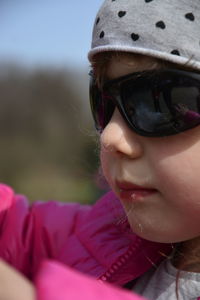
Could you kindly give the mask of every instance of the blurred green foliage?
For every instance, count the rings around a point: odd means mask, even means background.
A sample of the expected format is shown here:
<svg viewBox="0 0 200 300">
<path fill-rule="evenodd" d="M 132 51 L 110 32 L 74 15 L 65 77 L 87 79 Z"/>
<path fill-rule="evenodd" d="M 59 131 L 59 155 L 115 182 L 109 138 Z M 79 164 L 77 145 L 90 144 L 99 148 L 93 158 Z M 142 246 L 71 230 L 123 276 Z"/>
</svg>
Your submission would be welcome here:
<svg viewBox="0 0 200 300">
<path fill-rule="evenodd" d="M 87 89 L 87 72 L 83 75 L 74 73 L 70 70 L 40 69 L 28 70 L 18 66 L 1 65 L 0 71 L 0 181 L 11 185 L 17 193 L 26 194 L 30 201 L 41 200 L 78 201 L 84 203 L 92 203 L 101 193 L 94 181 L 98 168 L 98 142 L 88 113 L 89 109 Z"/>
</svg>

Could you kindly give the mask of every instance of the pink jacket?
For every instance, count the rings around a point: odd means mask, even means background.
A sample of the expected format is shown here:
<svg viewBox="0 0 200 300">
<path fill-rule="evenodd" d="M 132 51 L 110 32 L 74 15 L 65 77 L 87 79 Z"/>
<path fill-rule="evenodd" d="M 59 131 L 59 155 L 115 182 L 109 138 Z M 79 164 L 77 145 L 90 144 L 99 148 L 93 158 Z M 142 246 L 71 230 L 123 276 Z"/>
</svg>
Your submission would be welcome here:
<svg viewBox="0 0 200 300">
<path fill-rule="evenodd" d="M 160 262 L 171 249 L 170 245 L 150 242 L 142 239 L 132 233 L 120 203 L 111 191 L 103 197 L 93 206 L 82 206 L 78 204 L 66 204 L 55 202 L 37 202 L 30 207 L 25 197 L 21 195 L 15 195 L 12 189 L 0 183 L 0 256 L 34 282 L 39 300 L 78 300 L 82 299 L 93 300 L 102 300 L 102 298 L 112 300 L 136 300 L 142 299 L 130 292 L 115 286 L 122 286 L 136 278 L 148 270 L 152 265 Z M 106 281 L 115 285 L 101 284 Z"/>
</svg>

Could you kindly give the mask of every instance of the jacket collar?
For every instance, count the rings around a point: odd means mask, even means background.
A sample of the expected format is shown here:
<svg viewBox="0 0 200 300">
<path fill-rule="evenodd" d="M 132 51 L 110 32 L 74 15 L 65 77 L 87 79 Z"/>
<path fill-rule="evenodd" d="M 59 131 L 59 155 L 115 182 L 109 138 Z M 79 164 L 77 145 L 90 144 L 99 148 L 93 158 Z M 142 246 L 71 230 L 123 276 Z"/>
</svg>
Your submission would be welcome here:
<svg viewBox="0 0 200 300">
<path fill-rule="evenodd" d="M 147 241 L 135 235 L 131 230 L 127 218 L 120 202 L 112 192 L 109 192 L 98 201 L 89 212 L 84 222 L 84 226 L 77 233 L 82 245 L 87 249 L 89 255 L 88 264 L 83 264 L 79 269 L 103 280 L 123 285 L 141 275 L 154 265 L 158 264 L 163 259 L 172 251 L 172 246 L 168 244 L 164 244 Z"/>
</svg>

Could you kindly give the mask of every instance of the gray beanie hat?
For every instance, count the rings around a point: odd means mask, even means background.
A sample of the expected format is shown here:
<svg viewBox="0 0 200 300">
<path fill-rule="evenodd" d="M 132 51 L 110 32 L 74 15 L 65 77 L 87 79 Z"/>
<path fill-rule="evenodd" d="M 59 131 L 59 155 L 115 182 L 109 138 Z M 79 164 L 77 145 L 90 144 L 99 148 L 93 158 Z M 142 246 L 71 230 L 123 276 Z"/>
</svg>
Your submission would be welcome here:
<svg viewBox="0 0 200 300">
<path fill-rule="evenodd" d="M 94 25 L 92 43 L 92 47 L 88 55 L 89 60 L 92 61 L 93 55 L 100 52 L 111 51 L 123 51 L 142 54 L 180 64 L 185 64 L 194 68 L 200 70 L 200 0 L 105 0 L 98 13 Z"/>
</svg>

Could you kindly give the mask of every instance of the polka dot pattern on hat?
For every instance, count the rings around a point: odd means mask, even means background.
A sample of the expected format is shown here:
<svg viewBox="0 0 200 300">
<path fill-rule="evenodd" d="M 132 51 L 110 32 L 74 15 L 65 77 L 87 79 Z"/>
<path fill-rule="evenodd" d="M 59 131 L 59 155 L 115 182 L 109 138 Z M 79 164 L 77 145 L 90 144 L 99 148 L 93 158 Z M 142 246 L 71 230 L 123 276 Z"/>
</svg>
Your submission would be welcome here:
<svg viewBox="0 0 200 300">
<path fill-rule="evenodd" d="M 103 38 L 105 34 L 104 31 L 101 31 L 100 35 L 99 36 L 100 40 L 101 39 Z"/>
<path fill-rule="evenodd" d="M 96 26 L 99 22 L 100 20 L 99 16 L 96 20 Z"/>
<path fill-rule="evenodd" d="M 200 69 L 200 0 L 194 0 L 192 1 L 184 0 L 105 0 L 100 9 L 95 21 L 93 33 L 92 48 L 88 55 L 90 60 L 95 53 L 106 51 L 125 51 L 143 54 L 182 64 L 188 63 L 196 68 Z"/>
<path fill-rule="evenodd" d="M 133 34 L 132 32 L 131 37 L 133 41 L 137 41 L 139 39 L 139 35 L 134 33 Z"/>
<path fill-rule="evenodd" d="M 176 49 L 174 50 L 173 51 L 172 49 L 171 54 L 176 55 L 180 55 L 179 51 Z"/>
<path fill-rule="evenodd" d="M 161 29 L 165 29 L 166 27 L 165 23 L 163 21 L 159 21 L 156 23 L 156 27 L 157 27 Z"/>
<path fill-rule="evenodd" d="M 126 15 L 126 11 L 119 11 L 118 14 L 119 17 L 121 18 L 125 16 Z"/>
<path fill-rule="evenodd" d="M 189 13 L 185 14 L 186 19 L 191 20 L 189 21 L 194 21 L 195 19 L 194 15 L 192 14 L 194 13 Z"/>
</svg>

